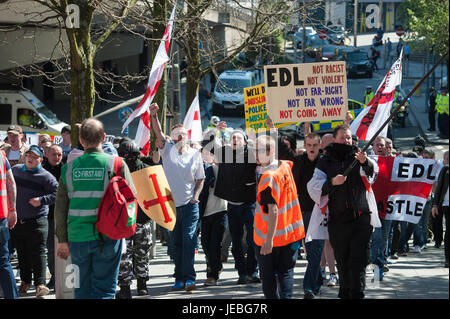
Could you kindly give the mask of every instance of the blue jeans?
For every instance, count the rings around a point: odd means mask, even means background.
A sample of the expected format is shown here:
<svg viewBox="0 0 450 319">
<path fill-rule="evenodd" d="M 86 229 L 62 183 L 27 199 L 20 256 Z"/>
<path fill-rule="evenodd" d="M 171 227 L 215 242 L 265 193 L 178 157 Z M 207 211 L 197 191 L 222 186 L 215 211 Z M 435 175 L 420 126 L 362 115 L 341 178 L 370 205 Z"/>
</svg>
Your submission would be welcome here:
<svg viewBox="0 0 450 319">
<path fill-rule="evenodd" d="M 265 255 L 261 255 L 260 252 L 261 247 L 255 245 L 255 252 L 259 267 L 260 275 L 262 282 L 262 287 L 264 295 L 266 299 L 288 299 L 292 298 L 292 294 L 294 282 L 294 269 L 298 254 L 298 249 L 291 249 L 291 244 L 280 247 L 274 247 L 271 254 Z M 276 276 L 278 279 L 280 290 L 278 290 Z"/>
<path fill-rule="evenodd" d="M 172 236 L 172 242 L 174 246 L 174 259 L 175 267 L 174 276 L 176 280 L 185 282 L 189 280 L 195 281 L 196 277 L 196 273 L 194 267 L 195 251 L 198 240 L 197 239 L 197 226 L 199 219 L 199 213 L 198 204 L 193 204 L 190 203 L 176 208 L 177 217 L 174 229 L 171 234 Z"/>
<path fill-rule="evenodd" d="M 304 292 L 311 292 L 317 294 L 323 284 L 323 278 L 321 273 L 320 263 L 325 240 L 312 240 L 312 241 L 305 243 L 305 247 L 307 256 L 308 263 L 304 278 L 303 283 Z M 312 212 L 308 212 L 304 211 L 302 215 L 305 227 L 305 234 L 307 231 Z"/>
<path fill-rule="evenodd" d="M 407 245 L 408 241 L 411 237 L 417 227 L 417 224 L 410 223 L 408 222 L 404 221 L 400 222 L 401 233 L 399 243 L 399 251 L 406 251 L 407 249 Z"/>
<path fill-rule="evenodd" d="M 426 244 L 427 240 L 428 230 L 429 215 L 430 217 L 432 205 L 431 200 L 428 200 L 425 205 L 423 212 L 423 213 L 415 230 L 413 234 L 413 242 L 414 246 L 419 246 L 421 247 Z"/>
<path fill-rule="evenodd" d="M 246 275 L 254 275 L 257 271 L 257 263 L 255 255 L 255 245 L 253 239 L 253 227 L 255 208 L 255 202 L 250 203 L 245 203 L 241 205 L 236 205 L 228 204 L 228 216 L 229 228 L 232 239 L 232 254 L 235 261 L 235 267 L 238 271 L 239 276 Z M 246 227 L 247 235 L 246 241 L 248 246 L 247 253 L 247 258 L 245 258 L 242 245 L 243 229 L 244 225 Z"/>
<path fill-rule="evenodd" d="M 372 234 L 371 238 L 370 251 L 370 256 L 371 262 L 379 267 L 379 269 L 382 269 L 388 255 L 388 243 L 389 233 L 391 229 L 392 221 L 384 219 L 380 219 L 382 227 L 376 228 Z"/>
<path fill-rule="evenodd" d="M 70 242 L 70 252 L 73 264 L 79 267 L 79 287 L 75 287 L 74 291 L 75 299 L 113 299 L 115 295 L 119 269 L 122 252 L 122 240 L 117 240 L 105 239 L 101 250 L 102 242 L 96 240 L 85 242 Z"/>
<path fill-rule="evenodd" d="M 18 293 L 15 279 L 12 267 L 10 262 L 8 245 L 10 237 L 7 220 L 5 217 L 0 220 L 0 284 L 3 290 L 4 295 L 5 299 L 18 299 Z"/>
</svg>

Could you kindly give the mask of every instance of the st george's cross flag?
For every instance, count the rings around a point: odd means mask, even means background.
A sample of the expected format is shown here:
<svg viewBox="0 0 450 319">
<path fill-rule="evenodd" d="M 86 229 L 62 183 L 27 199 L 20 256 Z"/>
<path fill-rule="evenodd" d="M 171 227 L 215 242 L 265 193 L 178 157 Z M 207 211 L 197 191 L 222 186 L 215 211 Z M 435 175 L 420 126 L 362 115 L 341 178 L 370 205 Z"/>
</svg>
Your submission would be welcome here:
<svg viewBox="0 0 450 319">
<path fill-rule="evenodd" d="M 166 64 L 169 60 L 169 50 L 176 6 L 176 4 L 173 9 L 167 26 L 166 27 L 163 37 L 153 62 L 149 77 L 146 91 L 141 101 L 123 125 L 122 132 L 128 127 L 132 120 L 140 116 L 140 120 L 135 139 L 136 144 L 143 149 L 143 154 L 148 155 L 150 143 L 150 115 L 149 108 L 159 86 L 164 70 Z"/>
<path fill-rule="evenodd" d="M 381 127 L 390 115 L 396 86 L 400 85 L 402 80 L 402 52 L 397 60 L 391 67 L 384 79 L 378 88 L 374 96 L 363 110 L 359 114 L 351 124 L 350 127 L 352 134 L 357 135 L 359 139 L 365 141 L 370 140 Z M 388 126 L 386 125 L 379 135 L 385 137 L 387 136 L 387 132 Z"/>
<path fill-rule="evenodd" d="M 198 94 L 197 94 L 192 103 L 185 117 L 183 124 L 188 132 L 188 140 L 200 142 L 203 140 L 202 133 L 202 129 L 201 118 Z"/>
<path fill-rule="evenodd" d="M 408 158 L 400 156 L 394 157 L 375 156 L 370 157 L 378 163 L 379 171 L 376 181 L 372 186 L 374 191 L 379 215 L 381 219 L 403 221 L 417 224 L 422 215 L 438 170 L 438 166 L 436 161 L 432 159 L 414 158 Z"/>
</svg>

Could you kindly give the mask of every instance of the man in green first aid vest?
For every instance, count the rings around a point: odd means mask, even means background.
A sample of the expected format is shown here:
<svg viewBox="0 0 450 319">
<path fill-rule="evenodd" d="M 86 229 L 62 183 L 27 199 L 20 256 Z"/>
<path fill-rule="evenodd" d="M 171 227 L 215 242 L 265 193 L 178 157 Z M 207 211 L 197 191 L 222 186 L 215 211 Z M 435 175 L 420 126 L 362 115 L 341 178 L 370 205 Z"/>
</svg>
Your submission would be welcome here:
<svg viewBox="0 0 450 319">
<path fill-rule="evenodd" d="M 101 146 L 106 136 L 102 123 L 95 119 L 91 118 L 83 121 L 79 134 L 79 139 L 85 151 L 84 155 L 68 163 L 62 167 L 55 207 L 55 218 L 56 232 L 59 242 L 57 249 L 57 256 L 66 260 L 70 254 L 73 263 L 79 272 L 79 285 L 74 287 L 75 299 L 114 299 L 122 250 L 122 240 L 113 240 L 105 237 L 101 242 L 95 226 L 97 219 L 97 209 L 110 180 L 114 175 L 114 157 L 104 153 Z M 136 191 L 128 167 L 123 160 L 121 174 L 135 193 Z"/>
<path fill-rule="evenodd" d="M 446 89 L 442 87 L 441 92 L 441 94 L 438 94 L 436 98 L 436 111 L 439 113 L 438 118 L 438 126 L 440 134 L 438 135 L 442 138 L 444 138 L 448 139 L 449 135 L 449 95 Z"/>
</svg>

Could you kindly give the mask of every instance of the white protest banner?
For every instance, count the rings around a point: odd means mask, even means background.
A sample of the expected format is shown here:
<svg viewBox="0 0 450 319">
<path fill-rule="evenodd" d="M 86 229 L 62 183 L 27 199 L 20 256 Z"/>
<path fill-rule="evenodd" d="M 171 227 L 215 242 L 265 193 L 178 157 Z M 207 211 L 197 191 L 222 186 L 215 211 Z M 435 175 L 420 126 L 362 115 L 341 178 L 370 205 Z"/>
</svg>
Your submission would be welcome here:
<svg viewBox="0 0 450 319">
<path fill-rule="evenodd" d="M 435 161 L 431 159 L 415 158 L 376 156 L 372 158 L 376 160 L 379 168 L 378 176 L 375 182 L 372 186 L 376 199 L 379 215 L 388 220 L 392 220 L 405 221 L 416 224 L 418 223 L 422 214 L 433 184 L 435 180 L 438 167 Z"/>
<path fill-rule="evenodd" d="M 274 123 L 339 120 L 344 120 L 348 107 L 348 102 L 346 72 L 346 65 L 345 61 L 335 61 L 329 62 L 298 64 L 272 65 L 264 66 L 264 73 L 266 94 L 267 112 Z"/>
</svg>

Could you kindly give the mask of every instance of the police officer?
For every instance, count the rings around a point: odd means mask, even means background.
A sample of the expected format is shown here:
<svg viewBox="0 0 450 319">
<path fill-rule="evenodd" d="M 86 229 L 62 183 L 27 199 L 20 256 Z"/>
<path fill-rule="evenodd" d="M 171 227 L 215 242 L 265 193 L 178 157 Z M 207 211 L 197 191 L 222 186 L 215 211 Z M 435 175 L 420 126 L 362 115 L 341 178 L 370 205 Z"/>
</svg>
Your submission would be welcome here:
<svg viewBox="0 0 450 319">
<path fill-rule="evenodd" d="M 137 227 L 136 232 L 133 236 L 126 239 L 127 248 L 121 259 L 118 278 L 118 283 L 120 290 L 116 295 L 116 299 L 131 299 L 131 293 L 130 286 L 134 277 L 137 277 L 137 289 L 139 297 L 148 294 L 146 283 L 149 278 L 148 273 L 148 269 L 150 258 L 150 250 L 153 244 L 152 237 L 152 221 L 142 210 L 138 205 Z M 124 158 L 131 172 L 137 171 L 145 168 L 149 166 L 142 161 L 140 157 L 140 150 L 136 144 L 128 138 L 124 138 L 119 145 L 118 150 L 118 154 Z M 155 163 L 151 162 L 151 165 L 157 165 Z"/>
<path fill-rule="evenodd" d="M 367 105 L 368 105 L 368 104 L 374 96 L 375 95 L 373 91 L 372 92 L 372 88 L 371 86 L 367 86 L 364 98 L 364 104 Z"/>
<path fill-rule="evenodd" d="M 442 138 L 448 138 L 449 134 L 449 123 L 448 125 L 449 117 L 449 96 L 447 90 L 444 88 L 441 89 L 441 94 L 438 94 L 436 98 L 436 110 L 439 114 L 438 117 L 438 126 L 440 134 L 438 135 Z"/>
</svg>

